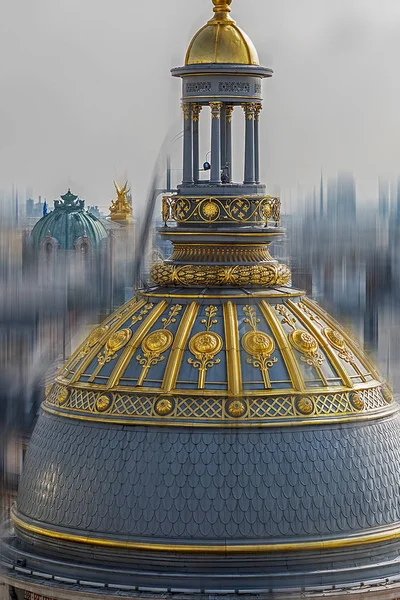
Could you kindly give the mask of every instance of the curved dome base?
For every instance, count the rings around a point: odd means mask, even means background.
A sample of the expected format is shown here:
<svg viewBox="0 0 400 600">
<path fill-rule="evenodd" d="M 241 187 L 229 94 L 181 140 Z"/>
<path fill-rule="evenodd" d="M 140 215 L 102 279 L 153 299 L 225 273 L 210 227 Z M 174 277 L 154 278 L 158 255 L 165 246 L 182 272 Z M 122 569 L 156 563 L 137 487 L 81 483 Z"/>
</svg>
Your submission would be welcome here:
<svg viewBox="0 0 400 600">
<path fill-rule="evenodd" d="M 108 595 L 125 596 L 135 598 L 144 592 L 152 592 L 152 597 L 169 597 L 169 593 L 173 593 L 176 599 L 181 592 L 187 598 L 216 593 L 231 596 L 239 594 L 245 598 L 255 594 L 262 599 L 308 597 L 319 598 L 333 597 L 337 600 L 348 597 L 349 593 L 387 598 L 396 596 L 388 595 L 400 589 L 400 545 L 398 541 L 382 544 L 374 549 L 375 557 L 372 561 L 368 548 L 324 552 L 323 559 L 320 552 L 296 554 L 289 561 L 287 555 L 272 557 L 250 554 L 235 561 L 205 557 L 187 561 L 180 560 L 173 554 L 165 555 L 162 559 L 140 553 L 110 553 L 104 549 L 94 553 L 91 563 L 84 561 L 78 547 L 68 549 L 59 543 L 41 554 L 36 547 L 19 543 L 12 537 L 8 537 L 2 545 L 3 564 L 6 576 L 18 587 L 18 579 L 35 586 L 43 585 L 70 588 L 73 594 L 93 592 Z M 50 596 L 48 589 L 43 595 Z M 53 558 L 56 549 L 57 561 Z M 113 564 L 118 563 L 117 569 Z"/>
<path fill-rule="evenodd" d="M 394 576 L 400 569 L 400 512 L 398 474 L 400 470 L 400 414 L 389 390 L 367 358 L 348 334 L 302 292 L 285 287 L 255 290 L 152 290 L 141 292 L 94 330 L 65 366 L 49 391 L 30 443 L 13 518 L 17 538 L 10 538 L 4 551 L 15 566 L 21 558 L 34 580 L 34 572 L 106 586 L 153 589 L 153 594 L 177 590 L 191 595 L 217 592 L 270 595 L 270 589 L 296 595 L 303 586 L 315 590 L 365 586 L 379 578 Z"/>
</svg>

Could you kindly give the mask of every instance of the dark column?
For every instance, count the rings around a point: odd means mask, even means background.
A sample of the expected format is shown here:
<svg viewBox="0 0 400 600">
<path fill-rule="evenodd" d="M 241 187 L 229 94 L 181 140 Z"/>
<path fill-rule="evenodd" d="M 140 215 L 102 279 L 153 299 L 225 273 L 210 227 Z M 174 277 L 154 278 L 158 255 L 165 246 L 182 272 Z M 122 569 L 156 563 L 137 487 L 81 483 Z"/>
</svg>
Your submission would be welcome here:
<svg viewBox="0 0 400 600">
<path fill-rule="evenodd" d="M 254 121 L 255 105 L 251 103 L 243 105 L 245 116 L 245 163 L 244 184 L 255 184 L 254 158 Z"/>
<path fill-rule="evenodd" d="M 210 182 L 219 184 L 221 181 L 221 145 L 220 141 L 221 121 L 221 110 L 222 102 L 214 102 L 210 103 L 211 113 L 211 173 Z"/>
<path fill-rule="evenodd" d="M 234 106 L 232 105 L 226 105 L 225 109 L 226 119 L 226 163 L 229 168 L 229 178 L 232 182 L 232 117 Z"/>
<path fill-rule="evenodd" d="M 259 131 L 260 115 L 262 108 L 262 104 L 260 103 L 255 105 L 254 124 L 254 158 L 255 180 L 256 183 L 260 183 L 260 143 Z"/>
<path fill-rule="evenodd" d="M 226 105 L 222 103 L 221 114 L 221 168 L 225 167 L 226 163 Z"/>
<path fill-rule="evenodd" d="M 191 112 L 191 103 L 183 103 L 182 106 L 184 117 L 184 127 L 183 150 L 183 183 L 189 184 L 193 182 L 193 134 Z"/>
<path fill-rule="evenodd" d="M 198 104 L 194 103 L 192 106 L 193 133 L 193 179 L 195 183 L 199 181 L 200 178 L 199 173 L 199 119 L 202 106 Z"/>
</svg>

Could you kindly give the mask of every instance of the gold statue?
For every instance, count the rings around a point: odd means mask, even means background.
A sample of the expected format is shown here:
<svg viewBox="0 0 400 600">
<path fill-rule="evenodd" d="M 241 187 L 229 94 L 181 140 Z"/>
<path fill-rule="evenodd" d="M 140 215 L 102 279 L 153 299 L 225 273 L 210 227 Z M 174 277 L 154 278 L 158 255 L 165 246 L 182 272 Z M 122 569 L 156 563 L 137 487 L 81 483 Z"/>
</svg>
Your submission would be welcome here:
<svg viewBox="0 0 400 600">
<path fill-rule="evenodd" d="M 110 219 L 114 221 L 128 221 L 132 213 L 132 207 L 130 202 L 127 197 L 130 191 L 128 188 L 128 181 L 121 189 L 115 181 L 113 181 L 117 194 L 117 199 L 111 201 L 110 212 Z"/>
</svg>

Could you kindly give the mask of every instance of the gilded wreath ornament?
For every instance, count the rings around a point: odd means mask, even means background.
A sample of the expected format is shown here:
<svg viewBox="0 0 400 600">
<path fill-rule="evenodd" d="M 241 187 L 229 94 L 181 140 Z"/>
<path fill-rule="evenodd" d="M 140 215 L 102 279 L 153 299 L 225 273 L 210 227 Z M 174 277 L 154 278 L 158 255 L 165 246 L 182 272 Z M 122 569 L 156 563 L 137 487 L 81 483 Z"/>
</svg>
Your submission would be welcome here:
<svg viewBox="0 0 400 600">
<path fill-rule="evenodd" d="M 234 266 L 190 264 L 186 265 L 175 265 L 168 263 L 158 263 L 151 268 L 151 278 L 156 284 L 169 287 L 176 286 L 202 286 L 209 287 L 232 286 L 253 286 L 264 287 L 287 286 L 291 279 L 291 271 L 286 265 L 278 264 L 238 265 Z"/>
</svg>

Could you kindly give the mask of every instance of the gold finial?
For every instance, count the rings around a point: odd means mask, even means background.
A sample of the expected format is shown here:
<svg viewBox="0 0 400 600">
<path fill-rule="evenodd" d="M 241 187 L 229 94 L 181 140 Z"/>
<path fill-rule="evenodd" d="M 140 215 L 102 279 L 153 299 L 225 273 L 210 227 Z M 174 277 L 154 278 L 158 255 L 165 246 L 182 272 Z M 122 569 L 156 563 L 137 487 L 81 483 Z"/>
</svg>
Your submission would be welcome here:
<svg viewBox="0 0 400 600">
<path fill-rule="evenodd" d="M 130 203 L 127 197 L 130 191 L 128 188 L 128 181 L 121 189 L 115 181 L 113 182 L 117 193 L 117 199 L 111 201 L 110 212 L 110 216 L 111 220 L 118 221 L 127 221 L 132 213 L 132 208 Z"/>
<path fill-rule="evenodd" d="M 218 20 L 222 19 L 223 20 L 230 19 L 229 14 L 230 10 L 230 5 L 232 1 L 233 0 L 212 0 L 212 1 L 214 5 L 214 11 L 215 15 L 213 20 Z"/>
</svg>

